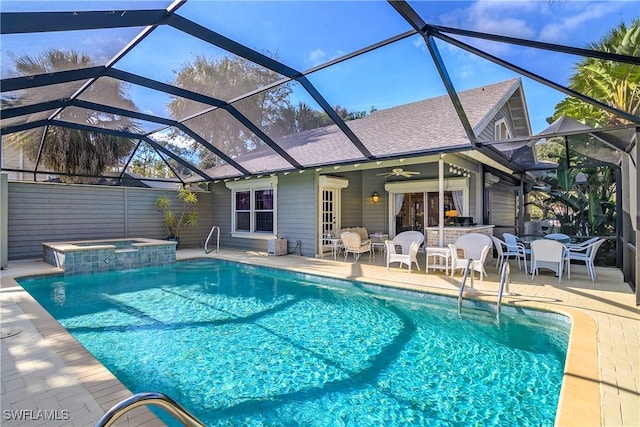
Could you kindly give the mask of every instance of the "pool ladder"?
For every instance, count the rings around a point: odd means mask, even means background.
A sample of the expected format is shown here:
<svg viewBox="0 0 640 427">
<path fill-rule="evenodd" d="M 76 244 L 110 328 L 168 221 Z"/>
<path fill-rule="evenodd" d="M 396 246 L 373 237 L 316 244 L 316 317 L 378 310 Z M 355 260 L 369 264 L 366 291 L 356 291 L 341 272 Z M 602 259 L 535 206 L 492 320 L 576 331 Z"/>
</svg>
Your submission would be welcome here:
<svg viewBox="0 0 640 427">
<path fill-rule="evenodd" d="M 509 293 L 510 275 L 510 265 L 506 262 L 502 264 L 501 275 L 496 305 L 496 323 L 500 324 L 501 302 L 506 289 L 507 294 Z M 464 269 L 464 273 L 459 292 L 458 299 L 458 316 L 461 316 L 462 303 L 464 290 L 466 285 L 468 274 L 471 270 L 471 282 L 470 286 L 473 287 L 474 275 L 475 271 L 473 267 L 473 260 L 469 259 Z"/>
<path fill-rule="evenodd" d="M 215 230 L 216 232 L 217 230 L 216 247 L 216 252 L 219 252 L 220 232 L 220 227 L 214 225 L 211 229 L 207 238 L 205 242 L 204 247 L 205 254 L 207 254 L 211 252 L 212 251 L 208 249 L 208 244 Z"/>
<path fill-rule="evenodd" d="M 122 416 L 134 409 L 141 406 L 152 405 L 162 408 L 184 425 L 190 427 L 205 427 L 205 424 L 191 414 L 179 404 L 169 397 L 159 392 L 142 392 L 134 395 L 128 398 L 123 400 L 114 406 L 101 417 L 96 424 L 96 427 L 107 427 L 111 426 Z"/>
</svg>

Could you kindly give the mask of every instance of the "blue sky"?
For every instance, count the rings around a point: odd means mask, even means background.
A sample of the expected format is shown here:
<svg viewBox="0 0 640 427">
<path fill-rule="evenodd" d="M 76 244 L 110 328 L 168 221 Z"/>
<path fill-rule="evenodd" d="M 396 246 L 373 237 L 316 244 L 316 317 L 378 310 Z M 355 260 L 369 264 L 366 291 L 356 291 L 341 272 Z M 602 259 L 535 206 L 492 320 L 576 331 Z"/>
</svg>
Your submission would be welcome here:
<svg viewBox="0 0 640 427">
<path fill-rule="evenodd" d="M 268 1 L 223 1 L 189 0 L 177 13 L 259 51 L 264 52 L 297 69 L 304 70 L 411 29 L 386 1 L 328 1 L 324 2 Z M 579 47 L 601 40 L 612 28 L 623 22 L 627 24 L 640 15 L 640 1 L 523 1 L 409 1 L 410 5 L 430 24 L 456 27 Z M 352 110 L 367 110 L 372 106 L 381 109 L 444 94 L 444 89 L 423 40 L 416 35 L 405 40 L 313 74 L 308 77 L 332 105 L 340 105 Z M 172 29 L 163 28 L 155 31 L 115 67 L 169 83 L 179 69 L 197 54 L 213 58 L 225 54 L 221 50 Z M 86 50 L 99 62 L 103 63 L 118 52 L 140 29 L 115 30 L 50 34 L 45 38 L 40 35 L 2 36 L 2 65 L 4 78 L 10 55 L 20 55 L 23 49 L 35 55 L 54 45 Z M 561 84 L 566 84 L 578 57 L 495 43 L 464 41 Z M 438 40 L 437 45 L 456 89 L 463 90 L 511 78 L 519 75 Z M 57 2 L 13 1 L 3 0 L 0 5 L 3 11 L 44 10 L 121 9 L 135 3 L 135 8 L 165 8 L 170 2 L 156 1 L 129 2 L 119 1 L 92 2 L 86 1 Z M 528 79 L 523 79 L 534 134 L 546 127 L 545 118 L 553 114 L 553 106 L 566 96 Z M 140 110 L 166 116 L 167 99 L 150 91 L 133 87 L 131 94 Z M 313 101 L 300 91 L 296 91 L 295 100 Z"/>
</svg>

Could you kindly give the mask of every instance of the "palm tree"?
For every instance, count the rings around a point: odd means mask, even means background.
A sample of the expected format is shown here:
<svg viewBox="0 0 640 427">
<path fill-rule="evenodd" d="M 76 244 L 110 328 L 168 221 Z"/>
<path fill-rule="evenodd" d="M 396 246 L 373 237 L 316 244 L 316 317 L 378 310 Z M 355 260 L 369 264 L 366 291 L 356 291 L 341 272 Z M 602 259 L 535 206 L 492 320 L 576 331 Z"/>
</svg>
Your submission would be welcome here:
<svg viewBox="0 0 640 427">
<path fill-rule="evenodd" d="M 243 58 L 226 56 L 219 59 L 210 59 L 197 55 L 192 62 L 185 65 L 176 72 L 173 85 L 214 98 L 227 101 L 265 86 L 281 79 L 282 76 Z M 184 121 L 186 125 L 208 141 L 231 157 L 242 155 L 264 145 L 261 140 L 222 108 Z M 235 107 L 254 124 L 264 130 L 268 129 L 281 118 L 283 109 L 290 106 L 288 100 L 291 90 L 288 84 L 282 84 L 233 103 Z M 198 103 L 175 96 L 168 106 L 173 118 L 181 120 L 201 112 L 208 107 Z M 200 157 L 199 166 L 204 169 L 215 166 L 217 160 L 212 152 L 196 143 L 194 147 Z"/>
<path fill-rule="evenodd" d="M 636 65 L 592 58 L 586 58 L 577 64 L 575 74 L 570 78 L 569 87 L 592 98 L 634 115 L 640 115 L 640 67 Z M 636 18 L 628 28 L 622 23 L 615 28 L 598 43 L 592 43 L 588 46 L 594 50 L 631 56 L 640 58 L 640 19 Z M 563 115 L 569 116 L 593 126 L 609 126 L 627 123 L 625 119 L 619 117 L 612 113 L 603 111 L 583 101 L 572 98 L 567 98 L 556 105 L 552 121 Z"/>
<path fill-rule="evenodd" d="M 47 171 L 61 174 L 59 179 L 66 182 L 97 182 L 97 177 L 109 167 L 114 167 L 131 153 L 135 145 L 130 139 L 94 132 L 90 132 L 62 127 L 52 126 L 47 128 L 43 140 L 41 128 L 7 135 L 5 140 L 7 145 L 20 148 L 33 163 L 39 158 Z M 53 49 L 38 57 L 22 56 L 15 59 L 14 67 L 20 75 L 34 75 L 93 66 L 89 56 Z M 75 108 L 67 108 L 60 113 L 58 118 L 71 122 L 127 131 L 136 130 L 135 123 L 128 118 L 111 114 Z M 83 96 L 108 102 L 112 102 L 121 107 L 135 110 L 135 106 L 126 94 L 126 87 L 120 82 L 114 79 L 102 78 L 89 87 Z M 3 103 L 21 104 L 24 100 L 32 105 L 47 100 L 48 93 L 38 91 L 34 93 L 25 93 L 9 100 L 3 98 Z"/>
</svg>

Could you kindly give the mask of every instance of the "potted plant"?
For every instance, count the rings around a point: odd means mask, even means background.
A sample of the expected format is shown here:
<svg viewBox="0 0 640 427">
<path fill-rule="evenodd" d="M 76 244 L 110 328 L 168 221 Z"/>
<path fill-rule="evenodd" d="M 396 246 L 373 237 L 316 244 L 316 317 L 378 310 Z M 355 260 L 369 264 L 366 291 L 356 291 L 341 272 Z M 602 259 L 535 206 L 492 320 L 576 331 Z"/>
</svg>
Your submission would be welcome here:
<svg viewBox="0 0 640 427">
<path fill-rule="evenodd" d="M 165 194 L 157 198 L 155 202 L 155 206 L 158 211 L 163 214 L 165 226 L 168 234 L 167 240 L 177 241 L 179 245 L 180 234 L 185 227 L 197 225 L 198 219 L 195 207 L 198 201 L 197 195 L 193 192 L 185 188 L 178 191 L 177 198 L 181 202 L 181 206 L 175 213 L 172 208 L 173 202 L 171 198 Z"/>
</svg>

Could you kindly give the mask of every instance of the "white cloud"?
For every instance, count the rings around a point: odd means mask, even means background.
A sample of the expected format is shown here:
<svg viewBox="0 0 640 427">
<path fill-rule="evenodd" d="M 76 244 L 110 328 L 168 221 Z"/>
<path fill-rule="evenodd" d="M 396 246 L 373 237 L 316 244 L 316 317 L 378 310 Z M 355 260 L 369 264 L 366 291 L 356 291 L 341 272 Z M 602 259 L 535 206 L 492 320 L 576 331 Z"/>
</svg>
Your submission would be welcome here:
<svg viewBox="0 0 640 427">
<path fill-rule="evenodd" d="M 309 54 L 309 58 L 310 62 L 314 65 L 317 65 L 323 62 L 326 56 L 326 54 L 323 50 L 319 49 L 316 49 Z"/>
<path fill-rule="evenodd" d="M 588 27 L 588 23 L 599 20 L 615 11 L 616 7 L 616 3 L 601 3 L 579 2 L 574 9 L 576 14 L 564 14 L 561 16 L 556 16 L 547 24 L 543 26 L 540 32 L 540 39 L 544 41 L 558 43 L 564 43 L 572 39 L 571 35 L 577 31 L 583 31 Z"/>
</svg>

